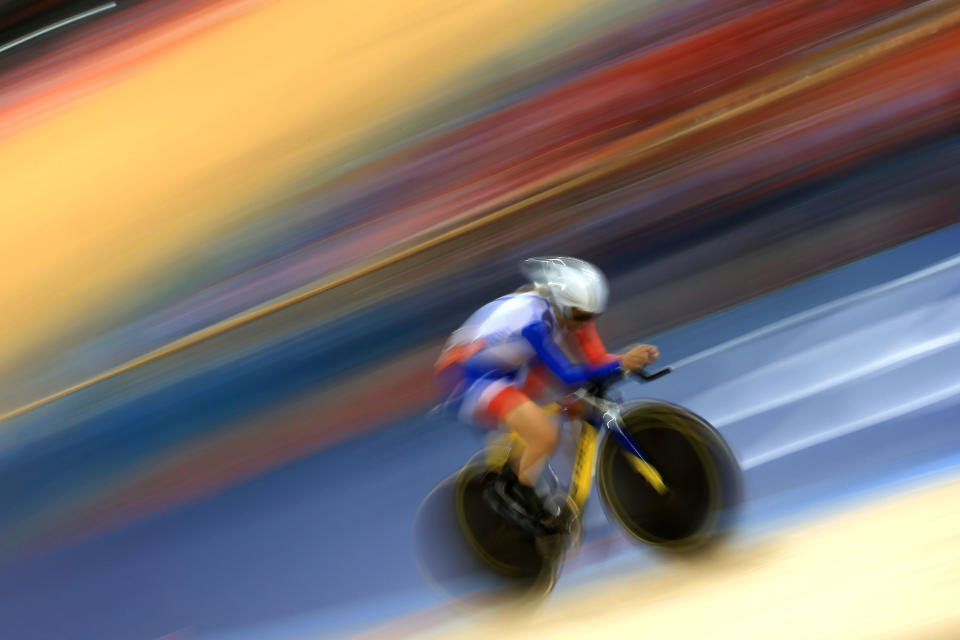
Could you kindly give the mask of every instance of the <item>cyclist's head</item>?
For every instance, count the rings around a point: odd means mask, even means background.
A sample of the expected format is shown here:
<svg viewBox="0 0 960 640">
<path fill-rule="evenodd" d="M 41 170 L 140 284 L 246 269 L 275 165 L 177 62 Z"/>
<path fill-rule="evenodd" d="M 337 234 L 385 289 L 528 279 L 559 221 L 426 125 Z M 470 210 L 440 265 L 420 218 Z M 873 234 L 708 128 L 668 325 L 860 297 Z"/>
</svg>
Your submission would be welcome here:
<svg viewBox="0 0 960 640">
<path fill-rule="evenodd" d="M 566 319 L 583 322 L 591 319 L 605 310 L 608 296 L 608 285 L 602 272 L 595 266 L 585 261 L 569 257 L 536 257 L 524 260 L 521 264 L 521 272 L 549 298 L 554 305 Z"/>
</svg>

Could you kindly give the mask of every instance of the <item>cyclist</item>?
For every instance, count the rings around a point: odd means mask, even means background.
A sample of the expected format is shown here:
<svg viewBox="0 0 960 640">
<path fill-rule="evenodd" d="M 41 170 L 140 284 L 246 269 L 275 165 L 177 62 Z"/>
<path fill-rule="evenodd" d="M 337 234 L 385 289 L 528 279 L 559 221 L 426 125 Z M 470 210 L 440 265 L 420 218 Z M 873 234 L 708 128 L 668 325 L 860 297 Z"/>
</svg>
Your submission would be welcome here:
<svg viewBox="0 0 960 640">
<path fill-rule="evenodd" d="M 541 523 L 541 533 L 552 531 L 542 523 L 546 516 L 543 499 L 536 490 L 537 481 L 559 441 L 559 424 L 540 405 L 562 397 L 585 382 L 607 378 L 622 371 L 638 371 L 660 357 L 653 345 L 636 345 L 622 356 L 608 353 L 597 333 L 594 319 L 606 309 L 609 288 L 602 272 L 590 263 L 571 257 L 541 257 L 524 260 L 520 268 L 531 284 L 483 306 L 450 336 L 434 369 L 445 409 L 464 422 L 515 431 L 525 444 L 518 459 L 511 460 L 485 494 L 485 498 L 496 511 L 515 521 Z"/>
</svg>

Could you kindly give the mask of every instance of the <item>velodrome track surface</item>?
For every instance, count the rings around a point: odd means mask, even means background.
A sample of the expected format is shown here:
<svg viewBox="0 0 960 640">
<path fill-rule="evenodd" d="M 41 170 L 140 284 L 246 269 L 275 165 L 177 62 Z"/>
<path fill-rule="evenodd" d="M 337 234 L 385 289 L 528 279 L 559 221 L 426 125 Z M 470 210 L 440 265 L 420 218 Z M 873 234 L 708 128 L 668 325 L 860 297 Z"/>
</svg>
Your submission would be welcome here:
<svg viewBox="0 0 960 640">
<path fill-rule="evenodd" d="M 549 601 L 536 608 L 521 610 L 500 608 L 441 622 L 430 632 L 410 635 L 426 638 L 620 638 L 635 635 L 681 638 L 707 637 L 712 638 L 955 638 L 960 632 L 960 547 L 955 539 L 960 521 L 953 506 L 960 497 L 960 478 L 936 476 L 885 488 L 896 494 L 866 503 L 868 496 L 835 504 L 829 513 L 777 522 L 778 528 L 740 541 L 722 552 L 693 564 L 660 564 L 644 570 L 622 569 L 558 590 Z"/>
<path fill-rule="evenodd" d="M 626 395 L 648 395 L 681 402 L 716 423 L 746 468 L 748 499 L 734 554 L 711 565 L 685 564 L 681 580 L 651 554 L 622 542 L 594 501 L 587 515 L 587 540 L 581 553 L 570 560 L 554 598 L 580 597 L 578 589 L 599 596 L 626 583 L 630 594 L 612 600 L 657 598 L 668 626 L 670 611 L 688 612 L 686 623 L 709 624 L 709 615 L 695 616 L 692 608 L 720 606 L 705 601 L 712 592 L 737 601 L 742 625 L 755 624 L 767 630 L 795 627 L 799 615 L 833 629 L 817 611 L 822 600 L 796 601 L 799 591 L 812 598 L 824 583 L 831 585 L 833 606 L 841 596 L 866 607 L 873 601 L 903 629 L 915 624 L 955 624 L 941 585 L 957 552 L 951 487 L 867 510 L 864 520 L 853 520 L 860 498 L 875 498 L 922 474 L 949 474 L 958 468 L 960 395 L 956 321 L 960 314 L 960 226 L 954 226 L 656 337 L 665 361 L 679 366 L 674 374 L 645 388 L 626 386 Z M 421 579 L 412 553 L 414 512 L 429 489 L 476 450 L 479 435 L 458 425 L 418 415 L 342 443 L 211 496 L 44 554 L 8 562 L 0 573 L 0 613 L 7 636 L 19 638 L 302 638 L 366 632 L 375 638 L 424 633 L 463 615 L 447 606 Z M 825 505 L 840 519 L 798 525 L 788 519 L 815 515 Z M 633 619 L 613 610 L 601 616 L 607 630 Z M 890 589 L 892 577 L 906 585 L 902 602 Z M 860 555 L 838 564 L 846 544 Z M 910 581 L 935 587 L 925 597 Z"/>
</svg>

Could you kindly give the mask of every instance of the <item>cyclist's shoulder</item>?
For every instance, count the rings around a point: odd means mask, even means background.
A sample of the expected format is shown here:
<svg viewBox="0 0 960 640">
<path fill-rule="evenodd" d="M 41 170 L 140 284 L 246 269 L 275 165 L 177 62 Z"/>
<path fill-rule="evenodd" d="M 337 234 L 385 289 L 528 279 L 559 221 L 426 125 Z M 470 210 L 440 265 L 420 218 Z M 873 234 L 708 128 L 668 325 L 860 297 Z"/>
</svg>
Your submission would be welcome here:
<svg viewBox="0 0 960 640">
<path fill-rule="evenodd" d="M 553 325 L 549 302 L 534 292 L 521 291 L 502 296 L 488 303 L 476 311 L 461 328 L 460 333 L 468 332 L 475 337 L 504 336 L 516 336 L 528 328 L 535 325 L 550 331 Z"/>
<path fill-rule="evenodd" d="M 500 299 L 501 301 L 502 315 L 507 315 L 514 319 L 518 327 L 534 324 L 541 325 L 552 328 L 554 324 L 554 320 L 549 301 L 535 292 L 512 293 Z"/>
<path fill-rule="evenodd" d="M 521 291 L 507 294 L 499 297 L 482 306 L 473 316 L 478 317 L 489 317 L 496 315 L 500 317 L 511 316 L 515 317 L 524 316 L 537 317 L 549 308 L 549 304 L 545 299 L 534 292 Z"/>
</svg>

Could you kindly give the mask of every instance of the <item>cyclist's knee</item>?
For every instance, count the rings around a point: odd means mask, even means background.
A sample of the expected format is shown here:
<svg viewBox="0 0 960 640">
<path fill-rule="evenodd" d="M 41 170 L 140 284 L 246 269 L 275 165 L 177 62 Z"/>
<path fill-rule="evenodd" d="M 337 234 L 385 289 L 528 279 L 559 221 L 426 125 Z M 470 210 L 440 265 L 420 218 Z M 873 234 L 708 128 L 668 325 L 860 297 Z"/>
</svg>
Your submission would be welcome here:
<svg viewBox="0 0 960 640">
<path fill-rule="evenodd" d="M 530 445 L 540 449 L 551 451 L 558 445 L 560 436 L 559 427 L 550 415 L 541 408 L 531 401 L 517 407 L 506 416 L 505 423 Z"/>
</svg>

